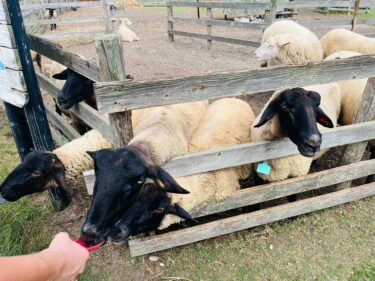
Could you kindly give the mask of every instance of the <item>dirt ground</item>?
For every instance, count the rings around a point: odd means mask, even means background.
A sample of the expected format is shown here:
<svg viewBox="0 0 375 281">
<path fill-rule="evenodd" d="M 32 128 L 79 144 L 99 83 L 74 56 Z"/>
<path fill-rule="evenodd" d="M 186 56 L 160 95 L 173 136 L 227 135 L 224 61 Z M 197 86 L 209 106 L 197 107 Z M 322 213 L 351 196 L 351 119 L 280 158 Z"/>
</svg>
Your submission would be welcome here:
<svg viewBox="0 0 375 281">
<path fill-rule="evenodd" d="M 222 71 L 257 68 L 258 64 L 254 59 L 252 54 L 255 48 L 243 46 L 214 42 L 212 49 L 208 49 L 204 40 L 181 37 L 176 37 L 176 43 L 170 43 L 166 32 L 167 28 L 166 13 L 164 9 L 139 8 L 139 9 L 126 9 L 126 15 L 133 23 L 132 28 L 142 40 L 132 43 L 124 42 L 124 53 L 127 71 L 137 81 L 149 81 L 158 79 L 175 78 Z M 103 250 L 92 254 L 93 258 L 89 265 L 90 276 L 95 276 L 96 271 L 102 275 L 106 268 L 116 268 L 116 280 L 132 280 L 160 280 L 156 273 L 164 270 L 157 265 L 152 265 L 146 258 L 130 259 L 123 258 L 129 256 L 127 247 L 123 247 L 109 244 Z M 66 231 L 77 236 L 89 206 L 89 198 L 83 196 L 61 214 L 53 214 L 50 220 L 54 222 L 53 232 Z M 95 48 L 91 38 L 58 40 L 63 46 L 74 52 L 82 55 L 89 59 L 96 59 Z M 259 41 L 261 37 L 261 31 L 213 27 L 213 35 L 232 37 Z M 317 171 L 334 167 L 341 153 L 341 147 L 332 150 L 318 162 L 314 164 L 312 170 Z M 103 26 L 99 24 L 89 24 L 82 28 L 72 25 L 58 25 L 56 33 L 65 32 L 103 30 Z M 69 11 L 61 15 L 62 18 L 90 16 L 100 15 L 100 10 L 96 8 L 82 8 L 77 11 Z M 257 115 L 268 99 L 270 95 L 258 95 L 246 99 L 251 105 Z M 307 14 L 303 16 L 298 15 L 296 19 L 324 19 L 342 17 L 346 16 L 325 16 L 318 14 Z M 193 26 L 176 26 L 174 29 L 205 33 L 205 27 Z M 194 16 L 196 11 L 183 10 L 175 12 L 176 16 Z M 162 254 L 162 260 L 168 260 L 168 255 Z M 44 70 L 47 74 L 48 67 Z M 324 30 L 318 33 L 323 34 Z"/>
</svg>

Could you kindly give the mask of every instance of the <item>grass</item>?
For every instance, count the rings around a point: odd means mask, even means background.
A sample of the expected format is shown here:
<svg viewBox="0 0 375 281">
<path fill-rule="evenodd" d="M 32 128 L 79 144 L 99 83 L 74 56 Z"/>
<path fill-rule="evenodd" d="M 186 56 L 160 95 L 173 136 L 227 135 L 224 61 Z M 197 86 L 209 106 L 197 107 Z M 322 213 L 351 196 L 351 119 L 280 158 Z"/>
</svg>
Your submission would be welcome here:
<svg viewBox="0 0 375 281">
<path fill-rule="evenodd" d="M 155 254 L 160 258 L 157 262 L 152 262 L 146 257 L 130 258 L 127 247 L 108 245 L 92 254 L 84 274 L 79 277 L 79 281 L 94 280 L 193 280 L 201 281 L 242 280 L 302 281 L 307 280 L 375 281 L 375 222 L 374 217 L 375 197 L 304 216 L 292 221 L 284 221 L 271 225 L 244 231 Z M 51 234 L 55 230 L 50 216 L 52 211 L 47 200 L 49 196 L 45 194 L 25 198 L 16 203 L 7 203 L 0 206 L 0 255 L 16 255 L 38 251 L 46 247 L 52 238 Z M 0 183 L 19 161 L 11 135 L 3 113 L 0 111 Z M 63 229 L 71 233 L 72 229 Z M 160 266 L 161 261 L 165 266 Z"/>
<path fill-rule="evenodd" d="M 42 249 L 48 245 L 49 238 L 45 224 L 48 214 L 51 210 L 43 204 L 38 197 L 33 197 L 24 198 L 16 203 L 7 203 L 0 206 L 0 256 L 18 255 L 37 251 Z M 9 126 L 2 111 L 0 113 L 0 183 L 4 180 L 5 176 L 19 163 L 19 159 Z"/>
</svg>

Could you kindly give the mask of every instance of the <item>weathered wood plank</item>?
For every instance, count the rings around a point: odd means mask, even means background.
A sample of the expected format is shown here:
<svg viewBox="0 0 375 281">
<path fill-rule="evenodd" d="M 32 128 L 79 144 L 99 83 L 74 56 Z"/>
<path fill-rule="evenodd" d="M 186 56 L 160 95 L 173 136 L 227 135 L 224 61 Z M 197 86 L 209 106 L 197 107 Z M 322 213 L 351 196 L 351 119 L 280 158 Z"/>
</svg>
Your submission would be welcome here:
<svg viewBox="0 0 375 281">
<path fill-rule="evenodd" d="M 5 0 L 0 0 L 0 22 L 1 22 L 5 23 L 10 24 L 9 14 L 7 6 Z"/>
<path fill-rule="evenodd" d="M 282 2 L 278 3 L 278 7 L 282 9 L 287 8 L 307 8 L 328 7 L 341 7 L 345 8 L 354 6 L 354 1 L 341 1 L 330 0 L 326 1 L 302 1 Z M 360 7 L 374 7 L 375 5 L 374 1 L 361 1 Z"/>
<path fill-rule="evenodd" d="M 27 104 L 28 100 L 28 95 L 26 92 L 22 92 L 14 89 L 11 89 L 7 87 L 5 87 L 0 84 L 0 100 L 2 100 L 15 106 L 21 108 L 25 106 Z"/>
<path fill-rule="evenodd" d="M 173 18 L 173 10 L 172 6 L 167 6 L 168 22 L 168 28 L 167 33 L 168 31 L 169 40 L 170 42 L 174 42 L 174 37 L 172 33 L 174 29 L 174 25 L 172 20 L 169 19 L 172 18 Z"/>
<path fill-rule="evenodd" d="M 59 129 L 60 129 L 66 138 L 71 141 L 72 140 L 77 138 L 80 137 L 80 134 L 66 121 L 59 115 L 56 112 L 56 111 L 48 106 L 45 106 L 48 120 L 53 124 Z"/>
<path fill-rule="evenodd" d="M 368 79 L 360 104 L 358 108 L 358 111 L 352 123 L 358 123 L 370 120 L 375 120 L 375 77 Z M 353 144 L 347 146 L 342 155 L 339 161 L 339 165 L 343 165 L 351 163 L 359 162 L 362 158 L 365 151 L 367 145 L 367 141 Z M 338 190 L 350 187 L 352 181 L 347 181 L 349 182 L 342 183 L 336 186 L 337 191 Z"/>
<path fill-rule="evenodd" d="M 168 19 L 170 21 L 181 24 L 192 24 L 203 25 L 205 26 L 209 24 L 213 26 L 217 26 L 232 27 L 250 29 L 264 30 L 268 25 L 267 24 L 259 23 L 246 23 L 234 21 L 218 20 L 212 19 L 212 20 L 201 18 L 202 19 L 185 18 L 173 16 L 169 16 Z"/>
<path fill-rule="evenodd" d="M 2 47 L 0 47 L 0 61 L 8 68 L 15 70 L 22 70 L 22 68 L 19 56 L 18 51 L 17 49 Z"/>
<path fill-rule="evenodd" d="M 278 158 L 299 153 L 297 147 L 292 142 L 287 139 L 279 140 L 254 142 L 238 145 L 214 149 L 196 153 L 191 153 L 181 156 L 176 157 L 162 166 L 173 176 L 176 177 L 217 170 L 267 160 Z M 330 130 L 323 133 L 323 140 L 321 148 L 328 148 L 373 139 L 375 139 L 375 120 L 363 123 L 341 127 Z M 84 173 L 86 182 L 89 189 L 94 182 L 94 171 Z"/>
<path fill-rule="evenodd" d="M 26 90 L 26 86 L 24 78 L 22 71 L 15 70 L 6 68 L 0 68 L 0 84 L 1 86 L 10 88 L 25 92 Z"/>
<path fill-rule="evenodd" d="M 14 35 L 12 30 L 11 25 L 4 24 L 0 24 L 0 38 L 1 38 L 0 42 L 0 46 L 5 47 L 11 48 L 15 48 L 16 44 L 15 43 Z"/>
<path fill-rule="evenodd" d="M 69 111 L 78 117 L 91 127 L 97 130 L 103 134 L 106 138 L 112 142 L 114 142 L 113 134 L 110 128 L 108 119 L 101 115 L 94 109 L 88 105 L 84 103 L 79 104 L 75 105 Z M 40 87 L 53 97 L 56 98 L 61 88 L 53 83 L 52 79 L 49 78 L 42 74 L 37 72 L 37 76 L 38 82 Z"/>
<path fill-rule="evenodd" d="M 210 36 L 211 36 L 212 32 L 212 24 L 211 26 L 212 18 L 212 10 L 211 8 L 207 8 L 207 17 L 209 21 L 209 23 L 207 25 L 207 35 Z M 211 48 L 212 46 L 212 41 L 211 39 L 207 39 L 207 44 L 208 48 Z"/>
<path fill-rule="evenodd" d="M 54 127 L 50 126 L 50 130 L 51 130 L 52 137 L 57 146 L 59 146 L 59 147 L 69 142 L 69 140 L 57 130 Z"/>
<path fill-rule="evenodd" d="M 83 18 L 66 18 L 60 19 L 62 18 L 50 19 L 28 20 L 25 21 L 26 26 L 27 25 L 31 25 L 50 24 L 56 23 L 59 24 L 64 24 L 69 23 L 67 24 L 76 23 L 91 23 L 104 21 L 102 17 L 85 17 Z"/>
<path fill-rule="evenodd" d="M 47 39 L 55 39 L 73 37 L 91 36 L 95 36 L 104 32 L 104 30 L 100 30 L 96 31 L 78 32 L 59 33 L 53 33 L 45 34 L 41 34 L 40 37 Z"/>
<path fill-rule="evenodd" d="M 201 1 L 197 2 L 179 1 L 171 1 L 167 3 L 167 6 L 180 7 L 198 7 L 205 8 L 209 7 L 214 8 L 220 8 L 241 9 L 245 9 L 251 7 L 255 7 L 259 9 L 263 8 L 265 9 L 269 7 L 270 7 L 270 3 L 236 3 L 214 2 L 207 2 Z"/>
<path fill-rule="evenodd" d="M 300 177 L 293 178 L 282 181 L 249 188 L 239 191 L 222 201 L 218 202 L 208 202 L 204 207 L 200 206 L 197 210 L 193 210 L 189 212 L 193 217 L 200 217 L 229 210 L 281 198 L 291 195 L 313 190 L 346 181 L 368 176 L 375 173 L 375 159 L 326 170 Z"/>
<path fill-rule="evenodd" d="M 78 55 L 63 49 L 59 44 L 54 43 L 50 41 L 34 35 L 28 34 L 28 38 L 31 49 L 49 58 L 62 64 L 88 78 L 94 81 L 99 81 L 99 69 L 97 65 L 93 62 L 86 59 Z"/>
<path fill-rule="evenodd" d="M 107 34 L 95 38 L 95 43 L 96 51 L 98 55 L 100 64 L 100 76 L 103 81 L 117 81 L 126 80 L 125 63 L 122 50 L 123 45 L 121 35 L 116 33 L 114 34 Z M 127 145 L 133 137 L 131 117 L 132 116 L 131 111 L 122 112 L 109 114 L 109 122 L 115 138 L 114 147 L 123 147 Z"/>
<path fill-rule="evenodd" d="M 208 35 L 206 34 L 193 33 L 189 32 L 179 31 L 173 30 L 175 31 L 168 31 L 169 35 L 171 32 L 173 35 L 177 35 L 181 36 L 190 37 L 208 40 L 219 41 L 225 43 L 235 44 L 249 46 L 257 47 L 261 44 L 259 42 L 247 40 L 238 39 L 225 37 Z"/>
<path fill-rule="evenodd" d="M 21 7 L 22 11 L 29 10 L 42 10 L 50 8 L 55 9 L 63 8 L 78 7 L 91 7 L 100 6 L 102 2 L 98 1 L 80 1 L 78 2 L 55 3 L 50 3 L 30 4 L 22 5 Z"/>
<path fill-rule="evenodd" d="M 130 252 L 132 257 L 142 255 L 167 249 L 219 236 L 246 229 L 296 216 L 339 205 L 358 200 L 375 195 L 375 182 L 357 187 L 327 194 L 303 200 L 250 213 L 240 215 L 208 223 L 156 236 L 134 239 L 129 241 Z"/>
<path fill-rule="evenodd" d="M 274 67 L 251 70 L 244 70 L 200 75 L 183 78 L 145 82 L 123 83 L 125 82 L 96 83 L 95 88 L 98 104 L 99 112 L 104 113 L 119 112 L 129 109 L 133 109 L 211 99 L 215 98 L 230 97 L 238 95 L 242 95 L 244 91 L 249 94 L 289 87 L 304 86 L 327 83 L 342 80 L 365 78 L 375 76 L 375 55 L 370 55 L 366 56 L 359 56 L 345 59 L 328 61 L 297 66 L 288 66 Z"/>
<path fill-rule="evenodd" d="M 304 26 L 308 28 L 325 28 L 329 27 L 346 26 L 351 26 L 352 24 L 352 20 L 313 20 L 311 21 L 295 21 L 297 22 Z M 358 19 L 357 21 L 357 25 L 368 24 L 375 24 L 375 20 L 374 18 L 370 19 Z"/>
</svg>

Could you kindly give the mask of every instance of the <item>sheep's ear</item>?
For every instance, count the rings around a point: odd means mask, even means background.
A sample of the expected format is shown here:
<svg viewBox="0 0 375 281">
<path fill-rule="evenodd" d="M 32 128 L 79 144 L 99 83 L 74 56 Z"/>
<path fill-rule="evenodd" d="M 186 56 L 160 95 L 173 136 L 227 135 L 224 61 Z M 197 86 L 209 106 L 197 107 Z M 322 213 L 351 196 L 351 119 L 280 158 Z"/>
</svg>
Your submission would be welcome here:
<svg viewBox="0 0 375 281">
<path fill-rule="evenodd" d="M 334 126 L 333 122 L 332 121 L 324 112 L 319 106 L 316 111 L 316 121 L 323 126 L 329 128 L 333 128 Z"/>
<path fill-rule="evenodd" d="M 279 39 L 278 37 L 277 43 L 279 47 L 283 47 L 289 44 L 290 44 L 290 40 L 284 37 L 280 37 Z"/>
<path fill-rule="evenodd" d="M 178 184 L 173 178 L 170 174 L 160 167 L 155 165 L 149 168 L 149 176 L 159 187 L 164 189 L 166 192 L 175 193 L 186 194 L 191 193 L 185 189 Z"/>
<path fill-rule="evenodd" d="M 96 152 L 94 151 L 86 151 L 87 155 L 88 154 L 94 161 L 96 157 Z"/>
<path fill-rule="evenodd" d="M 169 214 L 173 214 L 179 216 L 179 217 L 191 222 L 195 224 L 199 222 L 198 221 L 191 217 L 191 216 L 187 211 L 182 208 L 177 204 L 176 203 L 172 205 L 171 205 L 168 210 L 167 213 Z"/>
<path fill-rule="evenodd" d="M 270 102 L 264 111 L 259 121 L 256 125 L 254 125 L 255 128 L 263 126 L 266 122 L 267 122 L 276 114 L 277 110 L 277 103 L 275 100 Z"/>
<path fill-rule="evenodd" d="M 67 69 L 63 70 L 62 72 L 55 74 L 52 76 L 54 79 L 61 80 L 67 80 Z"/>
</svg>

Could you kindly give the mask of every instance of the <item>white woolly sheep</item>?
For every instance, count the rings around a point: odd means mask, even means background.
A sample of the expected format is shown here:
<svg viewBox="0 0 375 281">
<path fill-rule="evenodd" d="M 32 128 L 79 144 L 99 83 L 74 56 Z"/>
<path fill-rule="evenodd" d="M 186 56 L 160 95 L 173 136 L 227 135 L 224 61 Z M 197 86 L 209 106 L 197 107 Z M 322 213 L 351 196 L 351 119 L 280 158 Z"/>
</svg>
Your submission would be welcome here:
<svg viewBox="0 0 375 281">
<path fill-rule="evenodd" d="M 260 47 L 255 50 L 254 54 L 256 59 L 261 61 L 269 66 L 275 65 L 286 64 L 300 65 L 310 62 L 320 62 L 323 58 L 323 52 L 318 37 L 308 29 L 293 21 L 287 20 L 282 20 L 274 23 L 265 30 L 262 39 Z"/>
<path fill-rule="evenodd" d="M 271 169 L 269 173 L 256 172 L 262 180 L 269 182 L 279 181 L 291 177 L 296 177 L 308 174 L 312 161 L 323 155 L 328 150 L 324 150 L 317 154 L 315 153 L 305 154 L 311 157 L 306 157 L 302 155 L 294 155 L 266 161 Z M 305 112 L 312 112 L 311 116 L 306 118 L 307 124 L 312 123 L 308 120 L 313 118 L 313 122 L 327 122 L 327 120 L 319 120 L 320 118 L 327 119 L 326 115 L 332 122 L 331 126 L 336 126 L 340 112 L 341 96 L 340 89 L 336 82 L 331 84 L 315 85 L 302 88 L 308 92 L 303 95 L 311 95 L 312 92 L 319 93 L 321 99 L 320 104 L 321 110 L 313 110 L 313 106 Z M 274 115 L 270 115 L 269 121 L 260 127 L 255 127 L 264 116 L 271 106 L 272 108 L 272 102 L 277 100 L 280 95 L 286 91 L 279 91 L 274 93 L 260 114 L 256 119 L 254 123 L 255 124 L 251 131 L 251 141 L 271 140 L 281 138 L 287 136 L 298 145 L 299 151 L 302 152 L 300 144 L 293 140 L 289 134 L 283 131 L 281 127 L 280 112 L 276 112 Z M 320 148 L 321 138 L 319 138 L 315 129 L 311 135 L 313 142 L 316 142 L 316 149 L 312 150 L 317 153 Z M 292 119 L 298 119 L 300 123 L 304 116 L 296 116 Z M 281 110 L 286 110 L 285 107 L 290 105 L 281 104 Z M 318 125 L 319 131 L 327 129 L 322 126 Z M 302 139 L 301 147 L 306 147 Z M 254 168 L 258 167 L 258 164 L 254 164 Z M 305 134 L 303 131 L 301 135 Z M 323 115 L 321 111 L 323 109 Z"/>
<path fill-rule="evenodd" d="M 123 41 L 128 42 L 133 42 L 141 40 L 139 38 L 134 31 L 133 31 L 126 25 L 131 25 L 131 23 L 128 19 L 124 18 L 121 18 L 120 20 L 120 24 L 118 30 L 118 32 L 121 36 Z"/>
<path fill-rule="evenodd" d="M 333 53 L 343 50 L 350 51 L 358 52 L 365 55 L 371 54 L 375 54 L 375 38 L 370 38 L 345 29 L 333 29 L 327 33 L 321 38 L 320 42 L 322 47 L 324 51 L 324 56 L 326 57 Z"/>
<path fill-rule="evenodd" d="M 355 116 L 358 110 L 359 105 L 366 85 L 368 79 L 358 79 L 356 80 L 349 80 L 341 81 L 337 82 L 341 90 L 341 98 L 342 96 L 341 105 L 341 113 L 340 120 L 343 125 L 352 124 Z M 363 55 L 361 53 L 350 51 L 340 51 L 332 54 L 325 58 L 325 60 L 330 60 L 346 58 Z"/>
<path fill-rule="evenodd" d="M 226 98 L 216 101 L 211 104 L 194 134 L 189 142 L 189 152 L 197 152 L 209 149 L 249 142 L 250 140 L 249 131 L 254 120 L 254 115 L 250 107 L 246 102 L 233 98 Z M 250 177 L 251 171 L 250 165 L 235 167 L 177 178 L 175 179 L 179 184 L 190 192 L 190 194 L 170 194 L 172 203 L 178 204 L 183 209 L 188 212 L 193 209 L 198 210 L 205 202 L 223 200 L 240 188 L 239 179 Z M 181 218 L 174 215 L 167 215 L 163 220 L 159 228 L 163 229 L 174 223 L 180 222 Z"/>
</svg>

